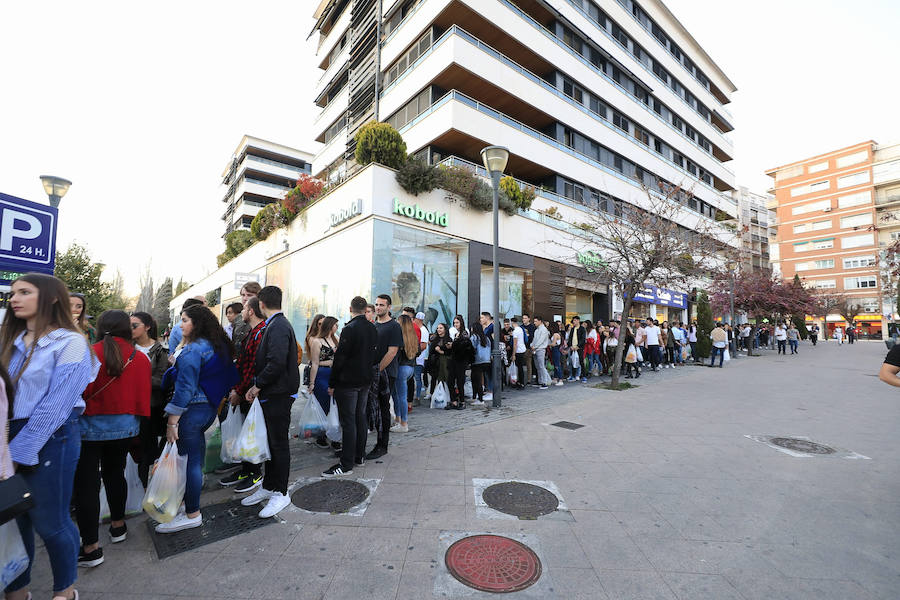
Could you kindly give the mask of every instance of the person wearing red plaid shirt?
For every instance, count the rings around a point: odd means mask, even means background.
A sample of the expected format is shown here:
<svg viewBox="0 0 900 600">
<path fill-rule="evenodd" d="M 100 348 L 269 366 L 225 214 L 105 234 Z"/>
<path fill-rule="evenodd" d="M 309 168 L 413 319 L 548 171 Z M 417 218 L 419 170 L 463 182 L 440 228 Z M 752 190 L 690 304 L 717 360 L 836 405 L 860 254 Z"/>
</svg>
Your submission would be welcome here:
<svg viewBox="0 0 900 600">
<path fill-rule="evenodd" d="M 229 395 L 229 402 L 234 406 L 240 406 L 241 412 L 246 415 L 251 405 L 245 399 L 247 391 L 252 387 L 255 374 L 254 366 L 257 350 L 262 339 L 262 335 L 266 325 L 266 320 L 260 308 L 258 298 L 254 296 L 248 299 L 242 312 L 242 319 L 249 324 L 250 330 L 243 342 L 243 346 L 239 354 L 237 366 L 241 379 Z M 235 486 L 235 493 L 243 493 L 255 490 L 262 484 L 262 466 L 242 461 L 240 470 L 236 470 L 221 479 L 219 484 L 224 487 Z"/>
</svg>

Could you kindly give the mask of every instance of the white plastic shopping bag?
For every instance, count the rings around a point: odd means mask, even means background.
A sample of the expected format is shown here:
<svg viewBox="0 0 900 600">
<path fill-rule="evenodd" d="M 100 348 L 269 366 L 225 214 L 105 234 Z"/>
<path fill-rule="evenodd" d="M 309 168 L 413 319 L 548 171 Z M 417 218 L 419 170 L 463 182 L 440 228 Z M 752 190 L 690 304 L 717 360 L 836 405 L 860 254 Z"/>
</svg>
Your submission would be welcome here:
<svg viewBox="0 0 900 600">
<path fill-rule="evenodd" d="M 437 383 L 437 384 L 431 398 L 431 408 L 436 409 L 445 408 L 449 401 L 450 394 L 446 383 L 442 381 Z"/>
<path fill-rule="evenodd" d="M 724 350 L 724 361 L 730 361 L 731 359 L 730 355 L 729 350 L 730 349 L 726 348 Z"/>
<path fill-rule="evenodd" d="M 17 525 L 15 519 L 0 525 L 0 589 L 4 589 L 25 571 L 29 563 L 29 559 Z"/>
<path fill-rule="evenodd" d="M 166 523 L 174 519 L 182 502 L 186 486 L 186 476 L 187 456 L 179 456 L 176 444 L 167 442 L 160 457 L 152 468 L 148 485 L 142 504 L 145 512 L 152 518 L 161 523 Z"/>
<path fill-rule="evenodd" d="M 309 438 L 318 437 L 326 432 L 327 424 L 327 418 L 318 400 L 306 390 L 301 390 L 300 395 L 306 399 L 306 404 L 301 413 L 300 424 L 301 438 Z"/>
<path fill-rule="evenodd" d="M 223 463 L 228 464 L 240 462 L 240 458 L 236 452 L 238 442 L 241 432 L 243 424 L 243 416 L 237 406 L 231 406 L 225 419 L 221 425 L 221 448 L 220 457 Z"/>
<path fill-rule="evenodd" d="M 125 511 L 125 515 L 128 516 L 139 514 L 142 510 L 142 501 L 145 491 L 139 476 L 138 465 L 134 462 L 129 453 L 126 457 L 125 477 L 127 486 L 127 491 Z M 106 495 L 105 486 L 101 485 L 100 494 L 100 518 L 101 522 L 106 519 L 111 517 L 111 513 Z"/>
<path fill-rule="evenodd" d="M 340 442 L 342 439 L 342 432 L 339 419 L 339 414 L 337 404 L 332 396 L 330 403 L 330 408 L 327 416 L 326 437 L 333 442 Z"/>
<path fill-rule="evenodd" d="M 236 450 L 239 460 L 256 464 L 260 464 L 270 459 L 271 457 L 267 439 L 267 430 L 261 406 L 259 399 L 253 402 L 242 427 Z"/>
</svg>

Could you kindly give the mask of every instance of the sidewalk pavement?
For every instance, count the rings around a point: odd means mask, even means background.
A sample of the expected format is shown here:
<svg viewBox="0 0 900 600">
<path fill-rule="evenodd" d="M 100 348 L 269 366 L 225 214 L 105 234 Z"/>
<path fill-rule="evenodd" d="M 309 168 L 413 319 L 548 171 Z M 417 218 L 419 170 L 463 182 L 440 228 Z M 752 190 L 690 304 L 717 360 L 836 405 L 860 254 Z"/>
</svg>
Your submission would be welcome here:
<svg viewBox="0 0 900 600">
<path fill-rule="evenodd" d="M 92 570 L 81 569 L 77 586 L 83 598 L 217 598 L 364 599 L 485 598 L 493 595 L 463 587 L 448 576 L 443 556 L 449 540 L 466 533 L 492 533 L 523 540 L 535 550 L 544 566 L 537 584 L 511 597 L 577 599 L 895 599 L 900 589 L 900 453 L 896 439 L 900 408 L 895 390 L 875 377 L 886 352 L 882 342 L 839 346 L 802 344 L 798 355 L 741 358 L 720 369 L 689 367 L 648 374 L 635 382 L 641 387 L 619 393 L 580 385 L 505 394 L 504 409 L 456 411 L 417 409 L 410 415 L 410 434 L 393 434 L 389 455 L 356 470 L 348 479 L 375 480 L 371 501 L 361 516 L 309 513 L 293 507 L 281 511 L 278 523 L 162 560 L 157 559 L 142 516 L 129 520 L 129 540 L 113 546 L 100 529 L 107 562 Z M 560 494 L 564 510 L 533 520 L 502 519 L 475 499 L 483 484 L 475 479 L 542 481 Z M 749 435 L 801 436 L 871 458 L 852 460 L 835 455 L 798 458 L 751 439 Z M 316 476 L 335 460 L 327 453 L 295 439 L 293 480 Z M 35 588 L 44 590 L 51 580 L 44 551 L 40 550 L 34 574 Z M 234 497 L 228 489 L 204 492 L 204 506 Z M 585 425 L 573 431 L 549 425 L 562 420 Z"/>
</svg>

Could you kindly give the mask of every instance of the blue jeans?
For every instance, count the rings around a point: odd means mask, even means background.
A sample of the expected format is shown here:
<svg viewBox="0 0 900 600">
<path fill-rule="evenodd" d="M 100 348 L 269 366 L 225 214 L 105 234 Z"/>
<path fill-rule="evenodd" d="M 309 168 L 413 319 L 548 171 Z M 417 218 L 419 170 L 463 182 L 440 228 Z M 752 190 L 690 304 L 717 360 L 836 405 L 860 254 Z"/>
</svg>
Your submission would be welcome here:
<svg viewBox="0 0 900 600">
<path fill-rule="evenodd" d="M 597 367 L 598 371 L 598 375 L 603 376 L 604 372 L 602 361 L 601 354 L 590 354 L 589 357 L 589 376 L 593 371 L 594 367 Z"/>
<path fill-rule="evenodd" d="M 28 569 L 7 587 L 7 592 L 21 590 L 29 585 L 35 549 L 34 536 L 35 530 L 44 542 L 53 574 L 53 590 L 59 592 L 74 584 L 77 578 L 77 558 L 80 547 L 79 533 L 69 514 L 75 472 L 80 455 L 81 437 L 77 416 L 70 416 L 66 423 L 54 432 L 40 451 L 36 468 L 32 471 L 22 473 L 35 498 L 35 506 L 24 515 L 16 519 L 30 561 Z M 10 437 L 14 437 L 26 424 L 27 419 L 10 421 Z"/>
<path fill-rule="evenodd" d="M 179 455 L 187 455 L 187 473 L 184 503 L 186 513 L 193 513 L 200 510 L 200 496 L 203 480 L 202 470 L 205 456 L 206 447 L 205 432 L 216 419 L 216 411 L 208 402 L 189 404 L 186 412 L 182 414 L 179 421 L 177 446 Z"/>
<path fill-rule="evenodd" d="M 722 367 L 724 360 L 724 354 L 726 348 L 718 348 L 714 346 L 711 349 L 711 359 L 710 366 L 714 366 L 716 356 L 718 353 L 719 359 L 719 366 Z"/>
<path fill-rule="evenodd" d="M 676 364 L 681 363 L 683 364 L 682 351 L 682 347 L 676 344 L 673 351 L 674 355 L 674 361 Z"/>
<path fill-rule="evenodd" d="M 790 348 L 792 353 L 797 353 L 798 351 L 798 340 L 788 340 Z"/>
<path fill-rule="evenodd" d="M 556 346 L 551 348 L 551 358 L 554 368 L 554 378 L 558 380 L 563 379 L 563 370 L 561 364 L 561 353 L 559 348 L 560 347 Z"/>
<path fill-rule="evenodd" d="M 403 422 L 407 421 L 408 415 L 407 392 L 408 380 L 413 374 L 415 370 L 414 366 L 410 365 L 398 365 L 398 375 L 395 384 L 395 404 L 394 408 L 396 416 Z"/>
<path fill-rule="evenodd" d="M 414 368 L 415 390 L 415 396 L 418 400 L 422 398 L 423 381 L 424 365 L 416 364 Z"/>
</svg>

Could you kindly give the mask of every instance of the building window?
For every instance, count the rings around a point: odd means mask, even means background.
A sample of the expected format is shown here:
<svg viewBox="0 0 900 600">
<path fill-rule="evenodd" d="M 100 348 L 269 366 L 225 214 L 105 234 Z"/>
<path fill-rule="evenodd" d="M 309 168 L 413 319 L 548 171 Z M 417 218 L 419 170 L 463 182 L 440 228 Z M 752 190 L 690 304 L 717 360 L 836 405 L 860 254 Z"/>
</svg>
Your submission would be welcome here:
<svg viewBox="0 0 900 600">
<path fill-rule="evenodd" d="M 811 174 L 822 171 L 828 169 L 829 163 L 827 161 L 820 163 L 807 166 L 807 173 Z"/>
<path fill-rule="evenodd" d="M 828 279 L 826 280 L 816 280 L 812 282 L 812 286 L 817 289 L 832 289 L 836 288 L 836 281 L 833 279 Z"/>
<path fill-rule="evenodd" d="M 834 259 L 823 259 L 814 261 L 814 268 L 818 269 L 822 269 L 833 268 L 835 263 Z"/>
<path fill-rule="evenodd" d="M 838 208 L 847 208 L 849 207 L 863 205 L 871 202 L 871 191 L 866 191 L 844 196 L 838 197 Z"/>
<path fill-rule="evenodd" d="M 861 247 L 874 245 L 874 239 L 872 234 L 864 234 L 862 235 L 850 236 L 842 238 L 841 243 L 841 247 L 846 249 L 849 248 Z"/>
<path fill-rule="evenodd" d="M 836 168 L 842 168 L 865 161 L 868 157 L 868 152 L 864 150 L 852 154 L 840 157 L 836 161 Z"/>
<path fill-rule="evenodd" d="M 813 202 L 793 207 L 792 210 L 792 214 L 796 215 L 828 209 L 831 207 L 831 199 L 821 200 L 822 201 Z"/>
<path fill-rule="evenodd" d="M 808 242 L 804 242 L 800 243 L 793 244 L 794 252 L 804 252 L 812 250 L 812 245 Z"/>
<path fill-rule="evenodd" d="M 814 250 L 829 249 L 834 247 L 834 238 L 829 238 L 831 239 L 813 241 L 812 246 Z"/>
<path fill-rule="evenodd" d="M 843 268 L 846 269 L 866 267 L 874 266 L 876 263 L 875 257 L 871 255 L 864 255 L 862 256 L 858 256 L 846 258 L 843 259 Z"/>
<path fill-rule="evenodd" d="M 837 188 L 844 188 L 869 182 L 869 171 L 865 171 L 849 175 L 838 178 L 837 183 Z"/>
<path fill-rule="evenodd" d="M 868 289 L 877 287 L 877 284 L 875 276 L 862 276 L 858 277 L 854 277 L 844 278 L 844 290 L 857 289 Z"/>
<path fill-rule="evenodd" d="M 841 228 L 849 228 L 872 224 L 872 217 L 871 213 L 865 213 L 863 214 L 854 215 L 841 218 L 840 223 Z"/>
<path fill-rule="evenodd" d="M 815 231 L 827 229 L 831 228 L 832 224 L 831 219 L 827 220 L 819 221 L 812 223 L 812 230 Z"/>
<path fill-rule="evenodd" d="M 830 183 L 827 179 L 819 182 L 798 186 L 791 189 L 790 193 L 792 197 L 824 191 L 830 188 Z"/>
</svg>

